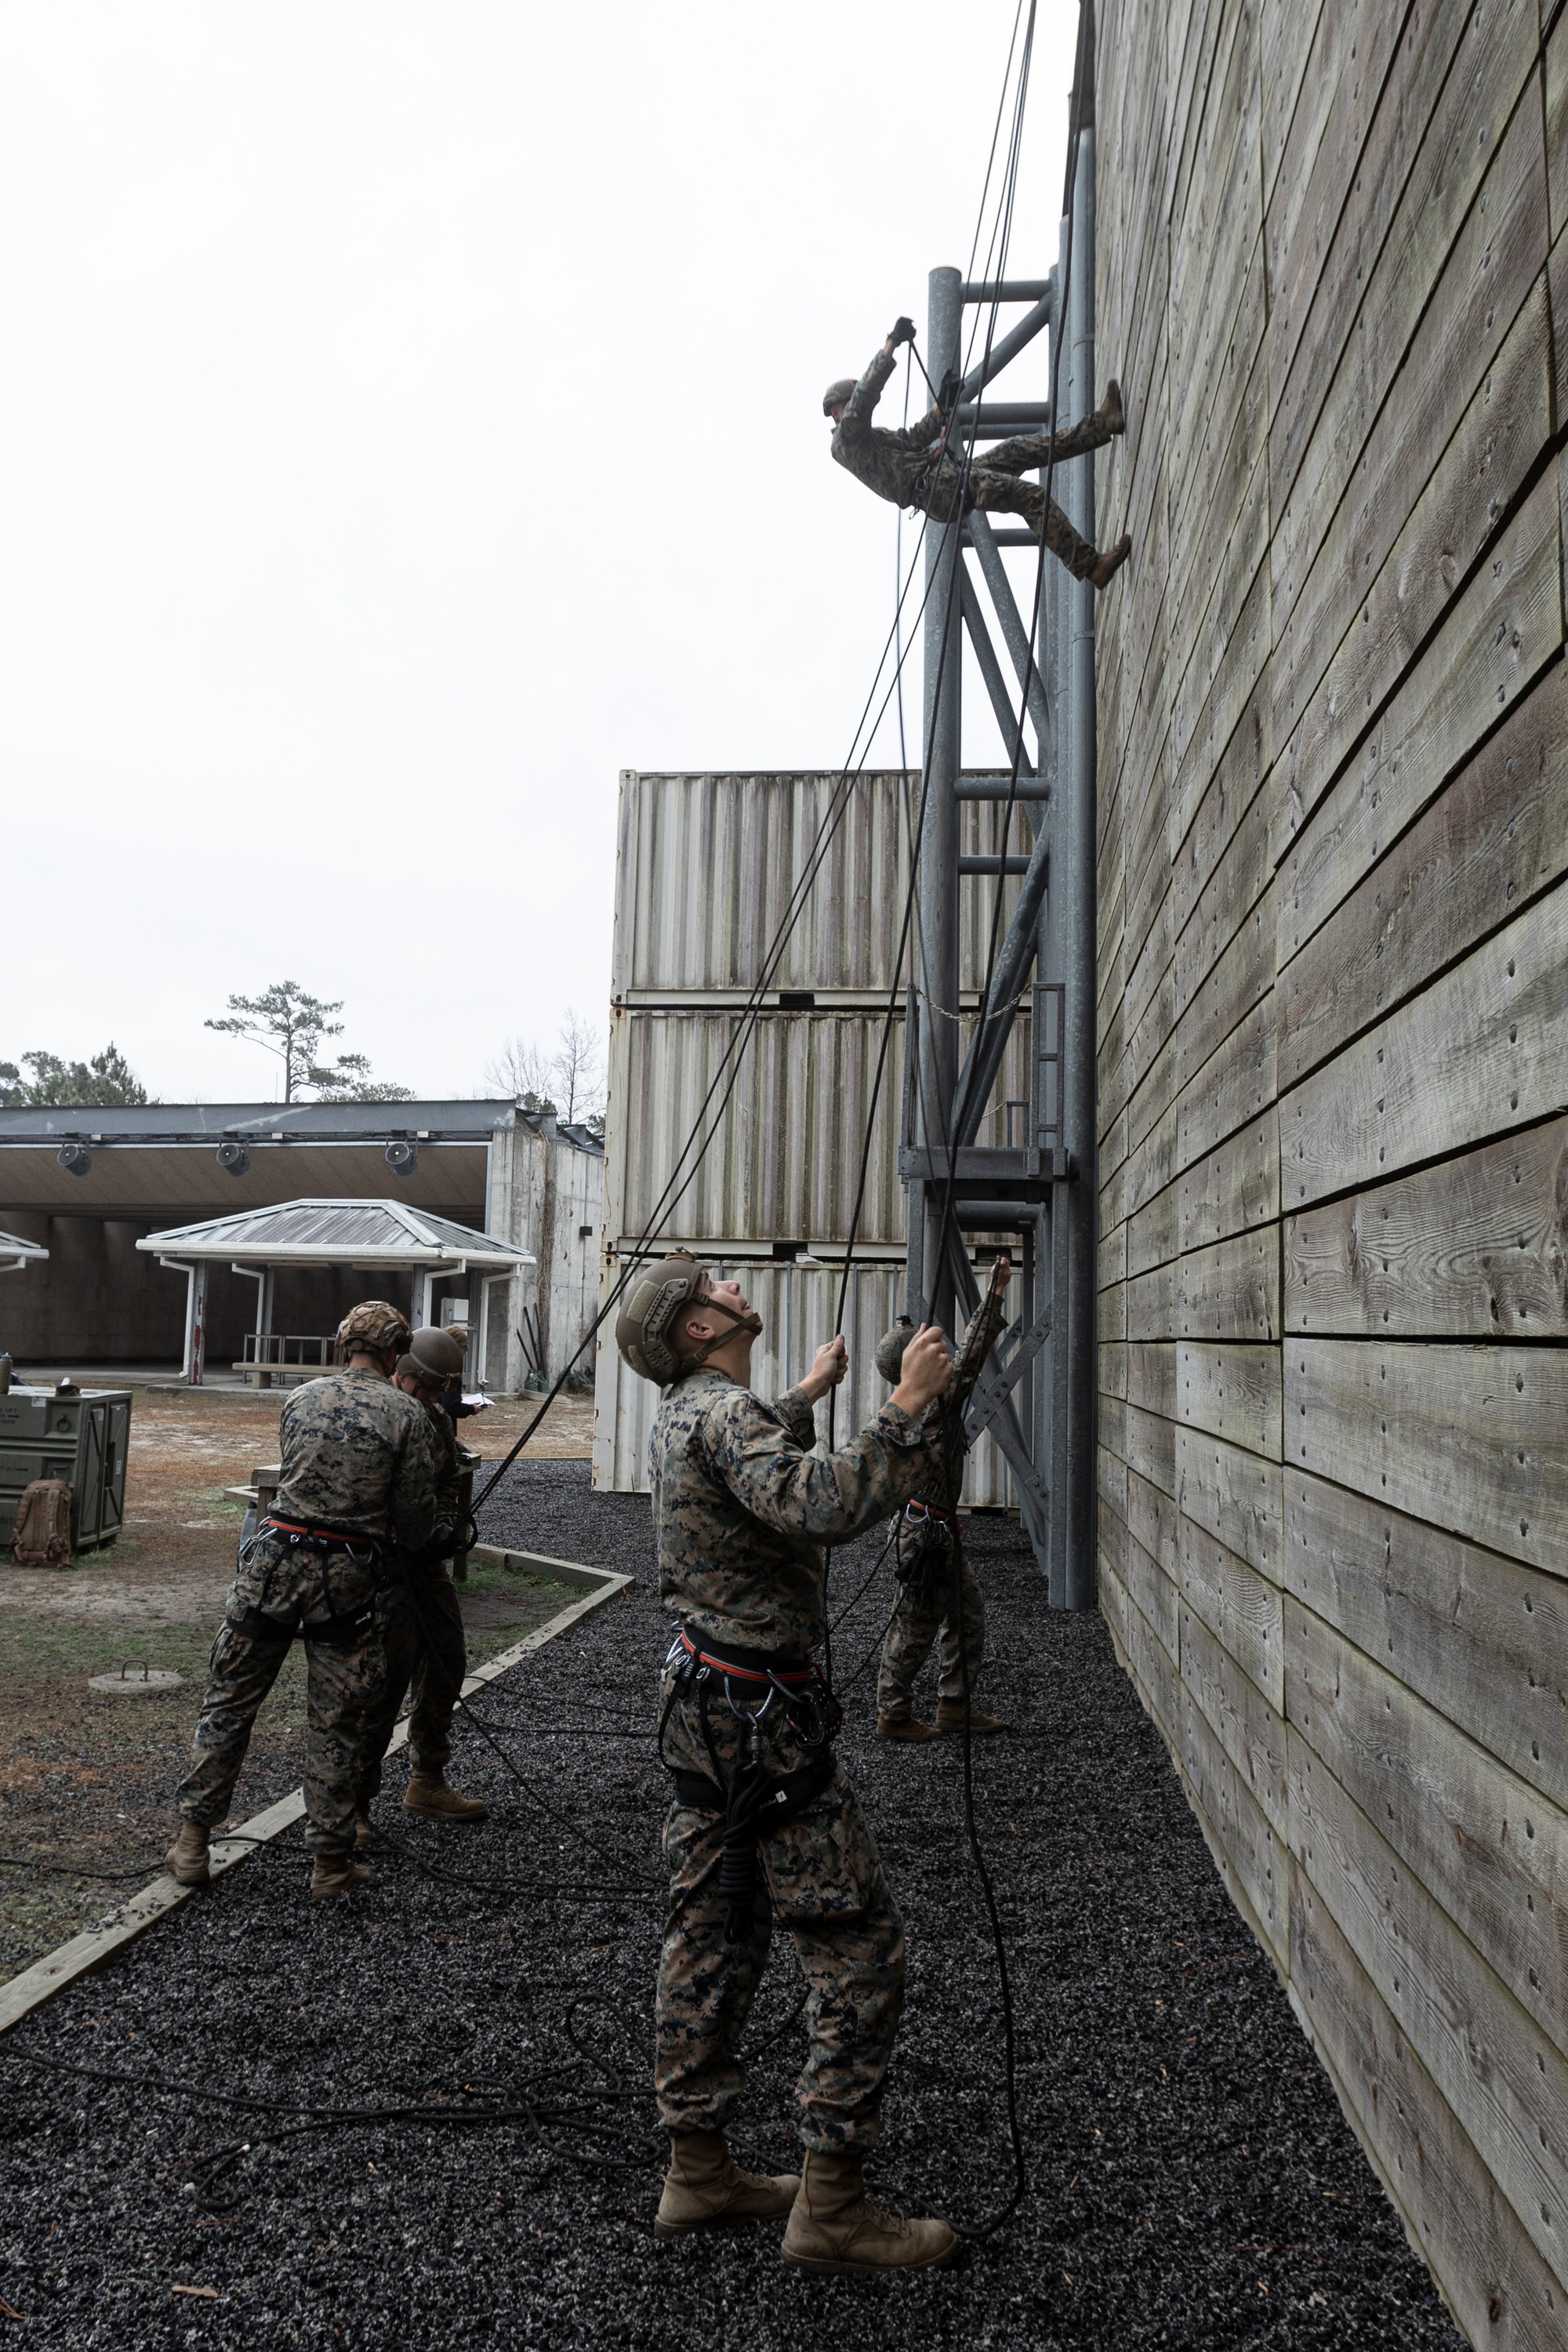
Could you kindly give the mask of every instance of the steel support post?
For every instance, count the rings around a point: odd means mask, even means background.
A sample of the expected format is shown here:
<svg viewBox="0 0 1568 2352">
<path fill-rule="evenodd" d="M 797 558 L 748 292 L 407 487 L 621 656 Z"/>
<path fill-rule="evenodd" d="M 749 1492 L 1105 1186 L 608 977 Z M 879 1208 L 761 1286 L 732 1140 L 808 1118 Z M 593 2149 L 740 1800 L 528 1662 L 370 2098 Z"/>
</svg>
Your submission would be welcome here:
<svg viewBox="0 0 1568 2352">
<path fill-rule="evenodd" d="M 190 1385 L 198 1386 L 204 1383 L 206 1340 L 207 1302 L 209 1267 L 206 1259 L 197 1259 L 191 1267 L 187 1306 L 186 1354 L 186 1378 Z"/>
<path fill-rule="evenodd" d="M 926 529 L 927 594 L 924 617 L 923 802 L 920 854 L 920 972 L 924 1001 L 920 1029 L 918 1136 L 934 1153 L 949 1144 L 959 1053 L 959 804 L 955 791 L 961 766 L 962 620 L 958 585 L 963 538 L 962 520 L 942 524 L 931 520 Z M 934 382 L 958 364 L 963 316 L 962 275 L 957 268 L 941 267 L 930 272 L 926 363 Z M 931 1216 L 941 1213 L 940 1192 L 919 1202 L 927 1243 L 922 1254 L 927 1316 L 954 1330 L 953 1286 L 946 1251 L 931 1246 Z M 915 1189 L 910 1187 L 910 1215 L 918 1213 Z"/>
<path fill-rule="evenodd" d="M 1067 723 L 1071 740 L 1072 786 L 1061 840 L 1066 992 L 1063 1088 L 1065 1139 L 1075 1177 L 1068 1190 L 1068 1343 L 1070 1409 L 1065 1606 L 1092 1607 L 1096 1592 L 1095 1453 L 1097 1439 L 1096 1315 L 1097 1147 L 1096 1066 L 1096 764 L 1095 592 L 1086 581 L 1065 583 L 1068 678 Z M 1065 303 L 1068 422 L 1080 421 L 1094 409 L 1095 139 L 1092 126 L 1080 129 L 1073 191 L 1072 268 Z M 1081 458 L 1067 469 L 1064 505 L 1071 521 L 1091 543 L 1095 537 L 1093 460 Z"/>
</svg>

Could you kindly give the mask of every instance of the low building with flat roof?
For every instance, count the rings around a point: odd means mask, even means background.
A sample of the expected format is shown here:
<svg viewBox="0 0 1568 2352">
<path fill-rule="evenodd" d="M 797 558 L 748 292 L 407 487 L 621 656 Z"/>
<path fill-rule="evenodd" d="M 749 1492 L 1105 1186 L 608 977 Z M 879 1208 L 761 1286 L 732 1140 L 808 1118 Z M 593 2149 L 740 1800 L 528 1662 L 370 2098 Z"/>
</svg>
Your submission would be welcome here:
<svg viewBox="0 0 1568 2352">
<path fill-rule="evenodd" d="M 469 1377 L 500 1392 L 520 1390 L 531 1370 L 553 1379 L 571 1359 L 597 1308 L 604 1148 L 589 1131 L 503 1100 L 0 1108 L 0 1227 L 48 1255 L 0 1294 L 0 1345 L 21 1365 L 178 1370 L 185 1355 L 185 1288 L 137 1245 L 150 1235 L 215 1218 L 301 1201 L 361 1202 L 387 1196 L 519 1253 L 519 1265 L 491 1289 L 484 1363 L 471 1363 Z M 367 1275 L 345 1264 L 318 1262 L 279 1266 L 271 1306 L 275 1331 L 329 1330 L 366 1287 Z M 257 1321 L 256 1281 L 214 1261 L 205 1300 L 206 1358 L 214 1368 L 240 1360 Z M 457 1273 L 426 1286 L 425 1304 L 437 1318 L 478 1322 L 479 1305 Z M 412 1307 L 418 1273 L 403 1268 L 386 1295 Z"/>
</svg>

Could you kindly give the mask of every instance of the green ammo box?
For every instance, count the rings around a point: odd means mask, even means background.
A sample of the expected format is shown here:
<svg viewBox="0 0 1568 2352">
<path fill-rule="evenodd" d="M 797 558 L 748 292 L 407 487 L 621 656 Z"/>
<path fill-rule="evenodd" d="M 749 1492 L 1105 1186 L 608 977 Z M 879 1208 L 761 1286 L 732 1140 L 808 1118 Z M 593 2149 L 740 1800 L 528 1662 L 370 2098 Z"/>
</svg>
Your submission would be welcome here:
<svg viewBox="0 0 1568 2352">
<path fill-rule="evenodd" d="M 89 1390 L 61 1396 L 49 1390 L 14 1386 L 0 1397 L 0 1549 L 8 1552 L 22 1495 L 28 1483 L 43 1478 L 63 1478 L 72 1490 L 72 1551 L 88 1550 L 113 1541 L 121 1528 L 132 1396 L 127 1391 Z"/>
</svg>

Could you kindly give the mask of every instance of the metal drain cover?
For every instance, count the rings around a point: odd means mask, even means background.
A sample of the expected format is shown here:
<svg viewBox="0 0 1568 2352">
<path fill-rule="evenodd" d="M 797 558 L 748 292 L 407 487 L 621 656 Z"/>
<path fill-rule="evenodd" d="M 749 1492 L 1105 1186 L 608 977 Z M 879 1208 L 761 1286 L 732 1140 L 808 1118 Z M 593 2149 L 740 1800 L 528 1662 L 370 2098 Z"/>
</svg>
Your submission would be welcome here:
<svg viewBox="0 0 1568 2352">
<path fill-rule="evenodd" d="M 175 1670 L 144 1665 L 133 1661 L 125 1661 L 119 1671 L 97 1675 L 89 1679 L 89 1687 L 98 1691 L 124 1696 L 142 1696 L 166 1692 L 183 1686 L 184 1678 Z"/>
</svg>

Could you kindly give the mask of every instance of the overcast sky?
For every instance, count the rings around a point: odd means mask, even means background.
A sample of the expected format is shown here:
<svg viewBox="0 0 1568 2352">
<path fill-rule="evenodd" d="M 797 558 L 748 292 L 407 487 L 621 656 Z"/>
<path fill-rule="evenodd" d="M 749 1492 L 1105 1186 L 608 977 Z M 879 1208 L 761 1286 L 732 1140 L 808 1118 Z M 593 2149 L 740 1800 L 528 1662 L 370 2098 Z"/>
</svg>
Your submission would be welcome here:
<svg viewBox="0 0 1568 2352">
<path fill-rule="evenodd" d="M 0 734 L 6 845 L 0 1059 L 37 1046 L 85 1057 L 111 1037 L 163 1099 L 270 1097 L 278 1066 L 259 1049 L 203 1029 L 228 996 L 283 977 L 345 1003 L 343 1045 L 425 1095 L 470 1094 L 507 1034 L 550 1040 L 568 1003 L 605 1026 L 619 770 L 840 766 L 892 614 L 896 515 L 828 461 L 822 386 L 861 367 L 900 309 L 924 321 L 927 269 L 968 259 L 1016 1 L 847 0 L 766 9 L 720 0 L 566 6 L 488 0 L 0 0 Z M 1077 5 L 1042 0 L 1011 269 L 1042 275 L 1055 258 Z M 1007 375 L 1007 397 L 1044 394 L 1045 338 Z"/>
</svg>

